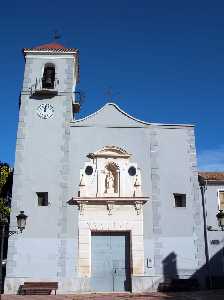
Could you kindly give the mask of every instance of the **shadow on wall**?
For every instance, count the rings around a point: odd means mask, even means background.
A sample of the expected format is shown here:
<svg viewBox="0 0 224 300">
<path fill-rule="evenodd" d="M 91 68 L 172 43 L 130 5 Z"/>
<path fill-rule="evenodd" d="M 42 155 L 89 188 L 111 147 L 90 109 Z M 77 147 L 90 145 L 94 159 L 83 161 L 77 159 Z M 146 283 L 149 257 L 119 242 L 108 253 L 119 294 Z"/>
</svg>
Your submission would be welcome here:
<svg viewBox="0 0 224 300">
<path fill-rule="evenodd" d="M 175 252 L 171 252 L 162 262 L 163 266 L 163 272 L 164 282 L 160 283 L 158 287 L 158 291 L 162 292 L 166 292 L 183 291 L 196 290 L 199 288 L 198 284 L 197 279 L 193 278 L 187 279 L 183 279 L 179 278 L 177 267 L 177 256 Z"/>
<path fill-rule="evenodd" d="M 163 269 L 164 281 L 166 281 L 170 279 L 168 278 L 177 279 L 179 278 L 177 268 L 177 255 L 173 252 L 172 252 L 164 259 L 162 263 L 163 263 Z"/>
<path fill-rule="evenodd" d="M 224 288 L 224 248 L 222 248 L 211 258 L 207 262 L 207 264 L 203 265 L 199 270 L 194 273 L 192 277 L 197 278 L 200 284 L 206 288 L 211 289 L 215 289 Z"/>
<path fill-rule="evenodd" d="M 189 278 L 179 278 L 177 267 L 177 256 L 175 252 L 171 252 L 162 262 L 163 266 L 163 271 L 164 281 L 158 285 L 158 291 L 163 292 L 191 291 L 202 289 L 213 289 L 224 288 L 224 248 L 223 248 L 215 254 L 209 261 L 198 270 Z"/>
</svg>

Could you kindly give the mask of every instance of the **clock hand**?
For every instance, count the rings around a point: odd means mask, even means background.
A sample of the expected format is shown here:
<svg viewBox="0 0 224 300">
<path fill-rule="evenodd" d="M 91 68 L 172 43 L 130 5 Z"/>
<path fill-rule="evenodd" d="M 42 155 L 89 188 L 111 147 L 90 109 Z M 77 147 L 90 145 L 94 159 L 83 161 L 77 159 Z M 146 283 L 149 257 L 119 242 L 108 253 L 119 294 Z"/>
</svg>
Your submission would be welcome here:
<svg viewBox="0 0 224 300">
<path fill-rule="evenodd" d="M 46 113 L 47 105 L 45 105 L 44 109 L 44 113 L 45 111 Z"/>
</svg>

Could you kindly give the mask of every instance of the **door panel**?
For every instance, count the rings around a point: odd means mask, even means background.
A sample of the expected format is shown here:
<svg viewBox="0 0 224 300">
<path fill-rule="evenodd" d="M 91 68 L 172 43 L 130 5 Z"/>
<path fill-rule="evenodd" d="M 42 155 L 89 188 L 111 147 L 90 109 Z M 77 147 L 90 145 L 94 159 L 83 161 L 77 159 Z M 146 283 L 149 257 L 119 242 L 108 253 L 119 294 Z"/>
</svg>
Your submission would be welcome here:
<svg viewBox="0 0 224 300">
<path fill-rule="evenodd" d="M 91 284 L 92 290 L 97 291 L 125 291 L 130 290 L 130 240 L 128 232 L 97 232 L 92 234 L 91 255 L 92 267 Z"/>
</svg>

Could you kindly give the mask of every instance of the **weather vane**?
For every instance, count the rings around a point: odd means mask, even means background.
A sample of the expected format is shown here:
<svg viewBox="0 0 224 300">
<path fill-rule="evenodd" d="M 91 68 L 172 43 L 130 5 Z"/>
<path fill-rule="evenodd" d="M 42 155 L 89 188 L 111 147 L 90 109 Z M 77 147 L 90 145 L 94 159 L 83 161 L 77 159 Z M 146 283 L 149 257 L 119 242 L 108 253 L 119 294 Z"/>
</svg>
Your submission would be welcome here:
<svg viewBox="0 0 224 300">
<path fill-rule="evenodd" d="M 60 35 L 58 30 L 54 30 L 53 34 L 53 38 L 55 41 L 61 38 L 61 35 Z"/>
</svg>

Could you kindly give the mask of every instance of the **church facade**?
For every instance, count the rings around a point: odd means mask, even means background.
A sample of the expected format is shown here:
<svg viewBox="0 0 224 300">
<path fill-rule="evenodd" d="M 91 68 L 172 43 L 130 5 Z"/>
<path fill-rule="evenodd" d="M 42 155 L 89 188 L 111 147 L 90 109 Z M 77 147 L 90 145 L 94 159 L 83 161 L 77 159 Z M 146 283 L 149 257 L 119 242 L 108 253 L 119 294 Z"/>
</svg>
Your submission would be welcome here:
<svg viewBox="0 0 224 300">
<path fill-rule="evenodd" d="M 25 69 L 21 98 L 17 138 L 11 218 L 11 227 L 15 226 L 15 217 L 21 209 L 28 216 L 26 228 L 21 234 L 10 236 L 9 241 L 5 287 L 5 293 L 17 293 L 19 286 L 28 281 L 57 281 L 59 285 L 59 293 L 117 291 L 131 291 L 136 292 L 157 290 L 160 283 L 171 278 L 194 278 L 206 263 L 203 214 L 196 159 L 194 127 L 190 125 L 148 123 L 137 119 L 123 111 L 115 103 L 108 103 L 96 112 L 82 119 L 74 118 L 80 106 L 73 97 L 79 74 L 78 50 L 57 44 L 48 44 L 37 47 L 24 49 Z"/>
</svg>

